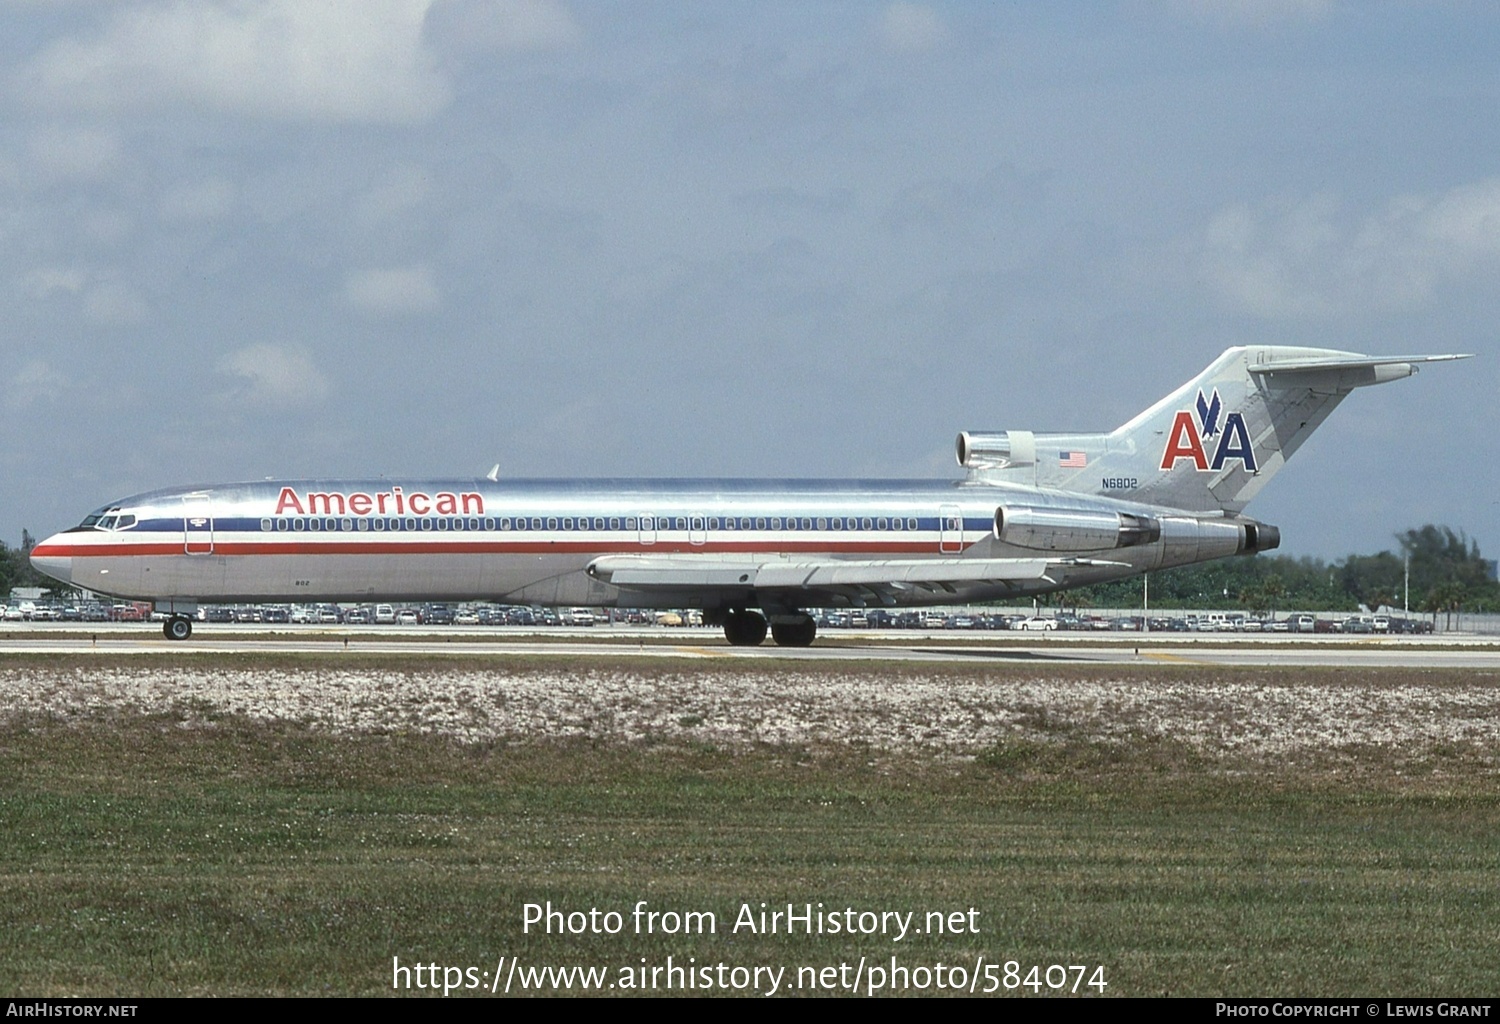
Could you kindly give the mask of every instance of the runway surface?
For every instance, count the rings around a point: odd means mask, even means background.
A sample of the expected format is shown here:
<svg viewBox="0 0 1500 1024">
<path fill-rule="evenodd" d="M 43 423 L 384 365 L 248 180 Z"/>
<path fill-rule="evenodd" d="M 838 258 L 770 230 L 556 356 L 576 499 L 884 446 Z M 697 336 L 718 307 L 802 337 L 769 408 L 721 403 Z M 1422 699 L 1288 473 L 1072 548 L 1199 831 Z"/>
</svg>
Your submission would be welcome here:
<svg viewBox="0 0 1500 1024">
<path fill-rule="evenodd" d="M 393 632 L 393 628 L 201 626 L 189 642 L 168 642 L 154 623 L 85 630 L 75 626 L 33 626 L 0 628 L 0 653 L 99 653 L 145 655 L 347 652 L 396 656 L 413 655 L 740 659 L 782 661 L 866 661 L 926 663 L 998 661 L 1064 664 L 1373 667 L 1500 669 L 1500 638 L 1460 636 L 1397 637 L 1166 635 L 1111 634 L 1107 639 L 1085 633 L 1026 636 L 1010 633 L 957 636 L 946 632 L 898 631 L 827 633 L 812 648 L 729 647 L 716 630 L 610 627 L 497 632 L 459 628 Z"/>
</svg>

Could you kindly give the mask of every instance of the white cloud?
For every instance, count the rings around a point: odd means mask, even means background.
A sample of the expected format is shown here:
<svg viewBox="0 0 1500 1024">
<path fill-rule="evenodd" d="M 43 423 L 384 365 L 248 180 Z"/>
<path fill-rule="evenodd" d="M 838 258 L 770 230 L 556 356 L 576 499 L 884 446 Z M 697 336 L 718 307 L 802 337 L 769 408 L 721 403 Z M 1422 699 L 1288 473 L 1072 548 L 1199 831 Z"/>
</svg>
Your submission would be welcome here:
<svg viewBox="0 0 1500 1024">
<path fill-rule="evenodd" d="M 1171 5 L 1194 17 L 1217 22 L 1224 26 L 1237 25 L 1266 26 L 1279 23 L 1316 21 L 1328 17 L 1336 8 L 1336 0 L 1170 0 Z"/>
<path fill-rule="evenodd" d="M 236 190 L 233 184 L 221 178 L 214 177 L 207 179 L 180 183 L 166 190 L 158 203 L 158 212 L 164 220 L 175 222 L 200 222 L 217 220 L 225 216 L 232 210 L 236 197 Z"/>
<path fill-rule="evenodd" d="M 81 309 L 86 322 L 103 327 L 125 326 L 142 322 L 149 314 L 150 306 L 137 289 L 121 280 L 112 272 L 100 273 L 76 266 L 41 266 L 22 274 L 17 282 L 23 294 L 40 301 L 65 296 L 81 301 Z"/>
<path fill-rule="evenodd" d="M 1351 214 L 1332 197 L 1318 196 L 1291 203 L 1237 204 L 1217 213 L 1191 247 L 1197 274 L 1227 305 L 1265 318 L 1322 317 L 1366 310 L 1390 311 L 1417 308 L 1429 302 L 1441 283 L 1461 280 L 1500 263 L 1500 177 L 1459 186 L 1439 194 L 1396 197 L 1375 213 Z"/>
<path fill-rule="evenodd" d="M 50 403 L 58 400 L 70 385 L 70 379 L 43 360 L 33 360 L 28 362 L 10 379 L 6 397 L 6 405 L 13 410 L 22 410 L 39 403 Z"/>
<path fill-rule="evenodd" d="M 941 17 L 929 7 L 909 2 L 896 2 L 888 5 L 883 11 L 877 25 L 878 35 L 887 48 L 899 52 L 922 53 L 934 51 L 948 39 L 948 29 Z"/>
<path fill-rule="evenodd" d="M 44 178 L 67 180 L 97 180 L 105 178 L 119 163 L 121 155 L 120 141 L 114 133 L 91 128 L 69 128 L 57 126 L 38 131 L 28 139 L 27 154 L 30 165 Z"/>
<path fill-rule="evenodd" d="M 427 203 L 433 192 L 430 171 L 419 165 L 406 164 L 389 168 L 372 186 L 355 199 L 356 215 L 366 224 L 375 224 L 398 220 Z"/>
<path fill-rule="evenodd" d="M 401 268 L 367 269 L 350 273 L 346 279 L 345 294 L 348 301 L 360 310 L 373 314 L 400 314 L 424 312 L 436 308 L 439 302 L 439 295 L 431 269 L 423 265 Z"/>
<path fill-rule="evenodd" d="M 91 323 L 102 327 L 125 326 L 139 323 L 145 320 L 149 312 L 149 307 L 146 301 L 134 288 L 120 281 L 104 281 L 88 289 L 84 296 L 83 309 L 85 318 Z"/>
<path fill-rule="evenodd" d="M 568 8 L 558 0 L 434 0 L 426 18 L 427 37 L 438 47 L 448 52 L 469 53 L 488 51 L 515 51 L 551 49 L 572 44 L 578 40 L 581 33 Z"/>
<path fill-rule="evenodd" d="M 423 44 L 421 26 L 432 0 L 180 0 L 170 3 L 137 4 L 116 11 L 96 39 L 65 39 L 44 50 L 22 73 L 23 88 L 39 101 L 57 106 L 111 109 L 138 104 L 185 103 L 272 118 L 342 121 L 405 122 L 428 117 L 449 102 L 449 89 Z"/>
<path fill-rule="evenodd" d="M 233 401 L 254 405 L 280 407 L 298 405 L 326 397 L 329 390 L 325 377 L 319 372 L 305 352 L 284 346 L 263 343 L 249 346 L 225 356 L 218 365 L 219 372 L 236 379 L 237 387 L 229 397 Z"/>
<path fill-rule="evenodd" d="M 46 299 L 55 293 L 78 294 L 83 288 L 87 279 L 86 272 L 79 268 L 50 266 L 37 268 L 24 274 L 20 281 L 23 292 L 37 299 Z"/>
</svg>

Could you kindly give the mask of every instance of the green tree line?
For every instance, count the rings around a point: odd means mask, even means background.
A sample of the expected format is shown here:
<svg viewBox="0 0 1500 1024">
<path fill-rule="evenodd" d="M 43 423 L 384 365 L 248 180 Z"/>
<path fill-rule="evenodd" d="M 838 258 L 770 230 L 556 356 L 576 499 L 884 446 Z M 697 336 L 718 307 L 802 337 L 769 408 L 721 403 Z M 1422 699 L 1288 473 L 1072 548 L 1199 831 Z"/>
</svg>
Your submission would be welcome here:
<svg viewBox="0 0 1500 1024">
<path fill-rule="evenodd" d="M 22 543 L 19 548 L 9 547 L 0 540 L 0 600 L 8 597 L 13 587 L 28 587 L 57 588 L 54 592 L 60 595 L 68 589 L 37 572 L 31 565 L 28 556 L 34 542 L 28 531 L 22 530 Z"/>
<path fill-rule="evenodd" d="M 1361 605 L 1373 609 L 1383 605 L 1400 608 L 1408 592 L 1412 612 L 1500 611 L 1500 590 L 1476 542 L 1448 527 L 1429 524 L 1396 534 L 1397 550 L 1368 554 L 1352 554 L 1331 563 L 1317 558 L 1257 555 L 1169 569 L 1149 574 L 1151 606 L 1191 609 L 1239 607 L 1256 614 L 1293 609 L 1301 611 L 1356 611 Z M 1140 608 L 1143 588 L 1138 578 L 1094 586 L 1077 592 L 1080 606 Z"/>
</svg>

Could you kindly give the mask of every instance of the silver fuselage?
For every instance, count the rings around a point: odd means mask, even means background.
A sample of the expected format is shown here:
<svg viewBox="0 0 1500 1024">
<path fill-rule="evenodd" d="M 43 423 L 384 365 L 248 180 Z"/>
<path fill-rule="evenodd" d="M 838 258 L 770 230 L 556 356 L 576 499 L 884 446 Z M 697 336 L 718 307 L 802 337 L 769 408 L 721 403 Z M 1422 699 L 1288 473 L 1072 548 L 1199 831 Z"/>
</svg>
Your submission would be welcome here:
<svg viewBox="0 0 1500 1024">
<path fill-rule="evenodd" d="M 1034 558 L 1038 552 L 1005 544 L 996 536 L 996 510 L 1008 501 L 1032 507 L 1150 513 L 1164 524 L 1160 541 L 1108 552 L 1106 559 L 1067 559 L 1045 578 L 1027 581 L 975 581 L 868 603 L 925 604 L 986 600 L 1054 590 L 1235 553 L 1234 543 L 1205 536 L 1194 514 L 1090 496 L 989 483 L 883 480 L 521 480 L 379 481 L 273 481 L 154 491 L 112 502 L 76 528 L 52 536 L 33 549 L 33 564 L 55 578 L 96 593 L 178 607 L 217 602 L 485 600 L 519 604 L 660 607 L 756 605 L 756 594 L 694 590 L 625 591 L 590 575 L 588 565 L 603 555 L 709 554 L 717 560 L 820 559 Z M 857 589 L 802 594 L 796 602 L 805 607 L 867 604 Z"/>
</svg>

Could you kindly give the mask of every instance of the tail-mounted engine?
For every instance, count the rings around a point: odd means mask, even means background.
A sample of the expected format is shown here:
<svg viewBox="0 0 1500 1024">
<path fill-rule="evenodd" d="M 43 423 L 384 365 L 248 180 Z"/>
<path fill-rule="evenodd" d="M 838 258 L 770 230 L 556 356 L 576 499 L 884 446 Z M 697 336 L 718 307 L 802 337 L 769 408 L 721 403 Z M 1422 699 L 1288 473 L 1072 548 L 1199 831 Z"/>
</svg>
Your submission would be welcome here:
<svg viewBox="0 0 1500 1024">
<path fill-rule="evenodd" d="M 1161 522 L 1149 516 L 1103 511 L 1021 507 L 999 507 L 995 514 L 995 537 L 1003 543 L 1034 550 L 1072 552 L 1101 551 L 1153 543 L 1161 538 Z"/>
<path fill-rule="evenodd" d="M 1032 431 L 966 432 L 959 433 L 956 444 L 958 461 L 961 466 L 970 469 L 999 469 L 1013 467 L 1026 467 L 1036 464 L 1036 435 Z"/>
<path fill-rule="evenodd" d="M 1176 565 L 1199 560 L 1274 550 L 1280 546 L 1279 528 L 1243 518 L 1224 519 L 1169 515 L 1161 517 L 1103 510 L 1002 506 L 995 511 L 994 536 L 1003 543 L 1030 550 L 1073 553 L 1098 552 L 1164 542 L 1165 565 Z"/>
</svg>

